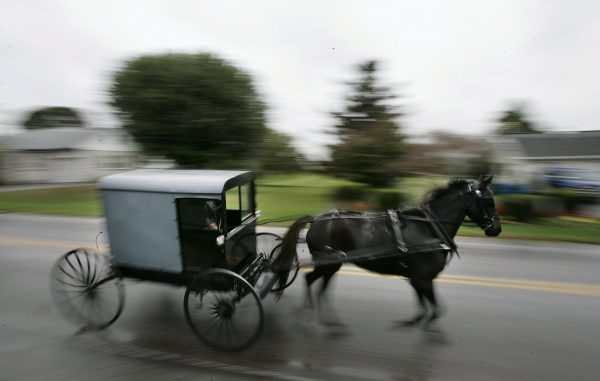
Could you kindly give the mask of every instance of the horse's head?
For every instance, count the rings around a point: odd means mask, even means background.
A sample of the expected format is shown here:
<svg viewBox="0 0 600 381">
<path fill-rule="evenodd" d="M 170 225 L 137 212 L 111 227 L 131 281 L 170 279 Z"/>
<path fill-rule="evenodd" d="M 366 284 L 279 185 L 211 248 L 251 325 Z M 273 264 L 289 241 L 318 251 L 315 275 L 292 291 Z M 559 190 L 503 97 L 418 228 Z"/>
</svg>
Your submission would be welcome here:
<svg viewBox="0 0 600 381">
<path fill-rule="evenodd" d="M 469 183 L 469 188 L 472 199 L 467 209 L 467 216 L 479 226 L 485 232 L 486 236 L 498 236 L 501 232 L 501 223 L 496 209 L 492 191 L 489 186 L 494 175 L 481 175 L 478 180 L 475 180 Z"/>
</svg>

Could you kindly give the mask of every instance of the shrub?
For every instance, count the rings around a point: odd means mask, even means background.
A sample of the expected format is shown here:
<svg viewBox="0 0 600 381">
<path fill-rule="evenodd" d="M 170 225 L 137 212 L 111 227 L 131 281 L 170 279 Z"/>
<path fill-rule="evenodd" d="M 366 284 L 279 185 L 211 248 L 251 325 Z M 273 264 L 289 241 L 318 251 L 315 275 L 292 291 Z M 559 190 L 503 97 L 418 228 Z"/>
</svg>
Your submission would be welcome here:
<svg viewBox="0 0 600 381">
<path fill-rule="evenodd" d="M 503 215 L 520 222 L 526 222 L 533 221 L 537 217 L 534 206 L 534 198 L 537 196 L 519 195 L 507 196 L 502 198 L 501 201 Z"/>
<path fill-rule="evenodd" d="M 593 194 L 574 191 L 575 190 L 560 189 L 549 193 L 554 197 L 560 200 L 564 206 L 565 212 L 571 213 L 575 212 L 580 206 L 592 204 L 598 201 Z"/>
<path fill-rule="evenodd" d="M 333 197 L 335 201 L 344 203 L 351 202 L 356 202 L 361 201 L 366 202 L 370 197 L 371 192 L 368 188 L 362 187 L 342 186 L 335 189 L 333 193 Z"/>
<path fill-rule="evenodd" d="M 377 203 L 379 208 L 383 210 L 390 209 L 395 209 L 400 208 L 402 204 L 406 202 L 407 198 L 403 193 L 392 191 L 387 192 L 380 192 L 378 195 L 378 201 Z"/>
</svg>

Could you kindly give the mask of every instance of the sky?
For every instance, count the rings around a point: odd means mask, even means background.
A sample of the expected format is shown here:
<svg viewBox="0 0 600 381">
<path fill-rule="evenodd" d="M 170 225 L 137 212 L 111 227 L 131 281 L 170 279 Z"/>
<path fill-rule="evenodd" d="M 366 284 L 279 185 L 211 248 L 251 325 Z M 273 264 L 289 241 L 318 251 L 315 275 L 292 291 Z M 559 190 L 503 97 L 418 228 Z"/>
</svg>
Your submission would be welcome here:
<svg viewBox="0 0 600 381">
<path fill-rule="evenodd" d="M 84 1 L 0 0 L 0 133 L 13 132 L 29 110 L 46 106 L 66 106 L 84 109 L 97 126 L 113 126 L 118 124 L 107 104 L 112 75 L 126 60 L 140 55 L 171 52 L 212 52 L 250 73 L 268 106 L 269 127 L 290 134 L 303 152 L 315 159 L 326 155 L 325 145 L 332 140 L 326 133 L 334 123 L 329 113 L 341 110 L 348 92 L 347 82 L 355 78 L 357 65 L 369 59 L 381 60 L 381 83 L 392 88 L 405 115 L 400 121 L 405 133 L 422 136 L 437 129 L 466 134 L 483 134 L 491 131 L 500 112 L 517 103 L 524 103 L 532 120 L 547 131 L 599 129 L 600 111 L 600 1 L 396 1 L 255 0 L 251 1 L 155 0 L 134 1 L 122 0 Z"/>
</svg>

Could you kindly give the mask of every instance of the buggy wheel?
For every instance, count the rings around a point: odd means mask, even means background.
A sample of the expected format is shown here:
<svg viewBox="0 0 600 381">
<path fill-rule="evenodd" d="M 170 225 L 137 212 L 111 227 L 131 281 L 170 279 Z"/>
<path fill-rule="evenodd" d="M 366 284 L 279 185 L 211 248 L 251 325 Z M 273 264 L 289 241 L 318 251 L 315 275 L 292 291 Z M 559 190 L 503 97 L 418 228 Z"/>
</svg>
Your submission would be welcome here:
<svg viewBox="0 0 600 381">
<path fill-rule="evenodd" d="M 120 275 L 111 266 L 107 257 L 103 255 L 89 253 L 83 249 L 76 249 L 68 252 L 58 259 L 51 272 L 50 287 L 53 299 L 58 310 L 65 319 L 73 323 L 94 329 L 101 329 L 110 325 L 118 318 L 122 311 L 124 303 L 124 287 Z"/>
<path fill-rule="evenodd" d="M 273 287 L 270 292 L 276 292 L 281 291 L 289 287 L 294 281 L 298 275 L 300 268 L 298 258 L 296 253 L 292 262 L 290 270 L 290 275 L 285 285 L 277 287 Z M 269 263 L 274 264 L 278 258 L 280 254 L 281 250 L 281 243 L 275 247 L 271 253 Z"/>
<path fill-rule="evenodd" d="M 184 308 L 186 319 L 192 330 L 200 340 L 213 349 L 225 351 L 238 351 L 246 348 L 257 340 L 263 328 L 263 310 L 260 298 L 252 286 L 241 276 L 231 271 L 223 269 L 211 269 L 197 275 L 192 281 L 185 292 L 184 301 Z"/>
</svg>

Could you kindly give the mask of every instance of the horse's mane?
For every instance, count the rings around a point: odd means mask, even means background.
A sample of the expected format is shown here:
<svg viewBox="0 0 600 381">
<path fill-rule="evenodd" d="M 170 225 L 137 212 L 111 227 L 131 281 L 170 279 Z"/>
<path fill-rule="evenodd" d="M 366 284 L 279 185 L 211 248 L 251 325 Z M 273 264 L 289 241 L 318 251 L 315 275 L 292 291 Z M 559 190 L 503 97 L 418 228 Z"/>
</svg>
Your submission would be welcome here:
<svg viewBox="0 0 600 381">
<path fill-rule="evenodd" d="M 426 193 L 423 198 L 420 204 L 422 206 L 432 201 L 444 196 L 457 190 L 470 183 L 468 181 L 462 178 L 455 178 L 450 180 L 446 186 L 441 186 L 435 187 Z"/>
</svg>

